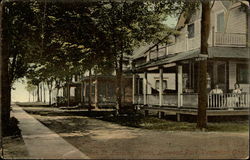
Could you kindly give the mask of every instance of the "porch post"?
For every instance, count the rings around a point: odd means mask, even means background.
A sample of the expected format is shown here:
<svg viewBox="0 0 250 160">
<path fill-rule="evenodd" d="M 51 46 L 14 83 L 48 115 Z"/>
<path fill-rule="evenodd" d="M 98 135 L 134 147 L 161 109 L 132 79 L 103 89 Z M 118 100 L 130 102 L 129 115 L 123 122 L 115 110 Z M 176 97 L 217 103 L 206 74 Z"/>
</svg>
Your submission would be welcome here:
<svg viewBox="0 0 250 160">
<path fill-rule="evenodd" d="M 144 72 L 143 83 L 144 87 L 143 88 L 144 102 L 144 105 L 147 105 L 147 71 Z"/>
<path fill-rule="evenodd" d="M 159 85 L 159 106 L 162 106 L 163 104 L 163 68 L 160 68 L 159 71 L 159 78 L 160 76 Z"/>
<path fill-rule="evenodd" d="M 135 87 L 136 79 L 136 75 L 137 74 L 133 73 L 132 86 L 132 100 L 133 104 L 137 103 L 135 101 L 135 95 L 136 85 Z"/>
<path fill-rule="evenodd" d="M 178 92 L 177 90 L 178 94 L 177 92 L 178 99 L 177 97 L 178 102 L 177 103 L 177 107 L 179 108 L 181 107 L 183 103 L 182 102 L 183 100 L 182 91 L 183 93 L 182 89 L 183 91 L 182 76 L 182 67 L 183 66 L 179 65 L 177 67 L 178 72 L 177 74 Z M 181 120 L 180 113 L 178 113 L 176 114 L 177 118 L 177 121 L 180 121 Z"/>
<path fill-rule="evenodd" d="M 180 65 L 178 65 L 178 76 L 177 74 L 178 78 L 177 77 L 178 81 L 178 107 L 181 107 L 183 104 L 183 96 L 182 95 L 183 91 L 182 76 L 182 66 Z"/>
<path fill-rule="evenodd" d="M 95 86 L 95 107 L 98 107 L 98 79 L 96 77 L 96 79 L 95 83 L 96 81 Z"/>
</svg>

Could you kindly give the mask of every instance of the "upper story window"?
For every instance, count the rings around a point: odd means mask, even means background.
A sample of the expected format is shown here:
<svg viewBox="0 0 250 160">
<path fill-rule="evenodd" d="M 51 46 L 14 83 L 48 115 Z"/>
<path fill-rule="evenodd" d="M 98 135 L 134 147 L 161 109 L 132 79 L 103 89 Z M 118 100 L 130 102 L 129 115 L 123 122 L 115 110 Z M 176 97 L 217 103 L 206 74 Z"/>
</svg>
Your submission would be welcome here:
<svg viewBox="0 0 250 160">
<path fill-rule="evenodd" d="M 224 26 L 225 28 L 224 24 L 225 26 L 224 17 L 224 12 L 220 12 L 222 13 L 217 14 L 217 29 L 216 27 L 218 33 L 219 32 L 224 32 Z"/>
<path fill-rule="evenodd" d="M 190 24 L 188 26 L 188 38 L 193 38 L 194 36 L 194 23 Z"/>
</svg>

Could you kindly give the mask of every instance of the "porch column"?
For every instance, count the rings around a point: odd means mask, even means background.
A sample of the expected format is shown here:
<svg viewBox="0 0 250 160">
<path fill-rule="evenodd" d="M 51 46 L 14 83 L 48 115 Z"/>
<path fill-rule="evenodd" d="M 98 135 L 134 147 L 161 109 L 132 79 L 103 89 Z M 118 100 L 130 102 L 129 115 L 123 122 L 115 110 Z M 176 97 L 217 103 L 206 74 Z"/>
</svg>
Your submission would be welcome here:
<svg viewBox="0 0 250 160">
<path fill-rule="evenodd" d="M 135 102 L 135 98 L 136 86 L 135 87 L 136 79 L 136 75 L 137 74 L 133 73 L 132 86 L 132 100 L 133 104 L 137 103 Z"/>
<path fill-rule="evenodd" d="M 182 73 L 182 67 L 180 64 L 178 67 L 178 73 L 177 77 L 178 81 L 178 107 L 181 107 L 183 104 L 183 98 L 182 94 L 183 92 L 183 87 L 182 80 L 183 82 L 182 78 L 183 80 Z"/>
<path fill-rule="evenodd" d="M 144 72 L 143 83 L 144 87 L 143 88 L 144 102 L 144 105 L 147 105 L 147 72 L 146 71 Z"/>
<path fill-rule="evenodd" d="M 98 104 L 98 79 L 96 77 L 96 79 L 95 83 L 96 81 L 95 86 L 95 104 L 97 108 Z"/>
<path fill-rule="evenodd" d="M 163 104 L 163 68 L 160 68 L 159 71 L 159 79 L 160 77 L 159 82 L 159 106 L 162 106 Z"/>
</svg>

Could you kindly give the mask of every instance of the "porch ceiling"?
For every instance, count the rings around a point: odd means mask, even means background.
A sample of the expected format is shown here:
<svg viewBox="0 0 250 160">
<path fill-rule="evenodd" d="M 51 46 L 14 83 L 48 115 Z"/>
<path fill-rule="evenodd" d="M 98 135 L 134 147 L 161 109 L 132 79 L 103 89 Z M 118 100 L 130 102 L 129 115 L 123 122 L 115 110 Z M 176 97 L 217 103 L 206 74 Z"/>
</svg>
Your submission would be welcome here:
<svg viewBox="0 0 250 160">
<path fill-rule="evenodd" d="M 168 56 L 157 58 L 159 59 L 152 60 L 137 67 L 136 70 L 141 71 L 139 70 L 144 70 L 151 67 L 160 66 L 171 63 L 180 62 L 180 61 L 189 60 L 199 57 L 200 49 L 195 49 L 186 52 L 182 52 L 174 54 L 166 55 Z M 227 47 L 209 47 L 208 50 L 209 55 L 208 56 L 209 59 L 218 58 L 237 59 L 250 59 L 249 50 L 250 52 L 249 48 L 244 47 L 246 48 Z"/>
</svg>

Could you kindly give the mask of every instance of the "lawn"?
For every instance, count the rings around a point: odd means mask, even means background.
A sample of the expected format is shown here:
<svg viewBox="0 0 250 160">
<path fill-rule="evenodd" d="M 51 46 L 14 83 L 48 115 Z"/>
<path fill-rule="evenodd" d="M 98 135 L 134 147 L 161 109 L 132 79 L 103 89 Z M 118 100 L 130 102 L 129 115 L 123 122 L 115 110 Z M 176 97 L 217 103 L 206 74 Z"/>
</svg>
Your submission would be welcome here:
<svg viewBox="0 0 250 160">
<path fill-rule="evenodd" d="M 89 113 L 90 112 L 66 113 L 59 112 L 59 109 L 44 107 L 24 107 L 24 109 L 28 112 L 32 114 L 37 114 L 45 116 L 47 115 L 54 116 L 73 116 L 71 117 L 83 115 L 81 116 L 90 116 L 94 118 L 126 126 L 144 129 L 156 130 L 171 131 L 196 131 L 196 123 L 186 122 L 178 122 L 174 120 L 164 119 L 160 119 L 156 117 L 152 116 L 148 116 L 146 117 L 141 114 L 125 115 L 121 115 L 116 117 L 114 116 L 107 116 L 110 114 L 103 115 L 105 114 L 99 114 L 97 115 L 94 111 L 93 114 Z M 248 132 L 249 126 L 248 120 L 239 120 L 237 121 L 215 122 L 208 123 L 208 127 L 206 131 L 211 132 L 211 131 L 228 132 Z"/>
<path fill-rule="evenodd" d="M 139 128 L 154 130 L 175 131 L 196 131 L 196 123 L 186 122 L 178 122 L 171 120 L 164 119 L 160 119 L 156 117 L 150 116 L 145 117 L 141 115 L 136 115 L 138 116 L 129 116 L 109 117 L 104 117 L 99 119 L 107 121 L 114 123 L 120 124 L 121 125 Z M 248 132 L 249 126 L 249 124 L 247 120 L 243 121 L 239 121 L 223 122 L 216 122 L 208 123 L 208 127 L 206 131 L 210 131 L 231 132 Z"/>
</svg>

